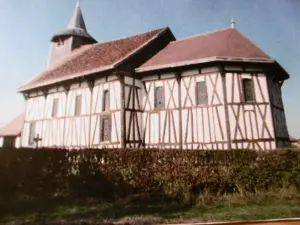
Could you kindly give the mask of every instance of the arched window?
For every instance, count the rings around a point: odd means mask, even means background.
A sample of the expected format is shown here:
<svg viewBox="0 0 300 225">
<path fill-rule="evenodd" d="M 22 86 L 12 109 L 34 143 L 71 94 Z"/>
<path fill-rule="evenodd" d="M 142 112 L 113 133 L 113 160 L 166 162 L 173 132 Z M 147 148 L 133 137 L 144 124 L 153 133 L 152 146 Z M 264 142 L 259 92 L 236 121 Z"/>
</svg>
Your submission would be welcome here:
<svg viewBox="0 0 300 225">
<path fill-rule="evenodd" d="M 103 96 L 103 111 L 109 111 L 110 109 L 110 100 L 109 91 L 107 90 L 105 90 Z"/>
<path fill-rule="evenodd" d="M 156 87 L 155 92 L 155 108 L 158 109 L 163 109 L 165 107 L 164 98 L 163 87 Z"/>
<path fill-rule="evenodd" d="M 252 79 L 246 78 L 244 79 L 242 79 L 242 83 L 244 96 L 244 101 L 247 102 L 255 101 L 254 91 L 254 87 L 253 84 Z"/>
</svg>

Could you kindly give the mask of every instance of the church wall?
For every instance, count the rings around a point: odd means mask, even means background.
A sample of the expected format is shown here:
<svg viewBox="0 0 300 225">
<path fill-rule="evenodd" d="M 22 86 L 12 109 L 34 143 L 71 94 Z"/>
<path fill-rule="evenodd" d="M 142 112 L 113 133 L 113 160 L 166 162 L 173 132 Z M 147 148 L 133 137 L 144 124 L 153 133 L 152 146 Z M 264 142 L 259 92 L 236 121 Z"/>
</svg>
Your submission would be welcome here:
<svg viewBox="0 0 300 225">
<path fill-rule="evenodd" d="M 91 107 L 91 116 L 90 137 L 91 147 L 96 148 L 116 148 L 121 147 L 121 88 L 120 81 L 114 76 L 110 76 L 106 79 L 101 78 L 95 81 L 95 85 L 93 89 L 92 102 Z M 101 139 L 103 130 L 102 120 L 104 118 L 109 118 L 110 122 L 110 130 L 110 141 L 102 141 Z M 104 94 L 105 90 L 109 92 L 109 109 L 106 111 L 103 110 L 104 98 Z"/>
<path fill-rule="evenodd" d="M 227 72 L 225 77 L 226 81 L 227 102 L 230 130 L 231 148 L 238 149 L 272 149 L 276 148 L 274 138 L 274 132 L 271 108 L 269 98 L 267 78 L 264 74 L 260 73 Z M 244 79 L 250 79 L 254 93 L 254 101 L 249 102 L 245 102 L 244 97 L 245 99 L 242 81 Z"/>
<path fill-rule="evenodd" d="M 142 109 L 144 110 L 143 117 L 142 131 L 143 136 L 143 140 L 146 147 L 175 148 L 180 148 L 180 126 L 179 99 L 179 88 L 177 80 L 174 73 L 168 73 L 159 75 L 161 79 L 158 79 L 158 75 L 147 76 L 143 77 L 144 82 L 142 90 Z M 155 108 L 155 89 L 162 86 L 163 90 L 163 94 L 164 108 Z"/>
<path fill-rule="evenodd" d="M 289 136 L 286 121 L 283 102 L 282 100 L 282 96 L 280 84 L 270 77 L 268 80 L 269 88 L 270 99 L 272 107 L 272 113 L 274 124 L 275 134 L 276 140 L 276 144 L 278 148 L 286 147 L 290 146 Z"/>
<path fill-rule="evenodd" d="M 47 95 L 29 98 L 27 102 L 25 121 L 22 137 L 22 146 L 28 146 L 30 127 L 31 123 L 35 123 L 35 136 L 38 134 L 41 139 L 39 145 L 45 147 L 55 147 L 70 146 L 75 147 L 86 146 L 88 143 L 84 129 L 88 126 L 89 118 L 89 109 L 88 105 L 90 97 L 90 91 L 85 82 L 80 84 L 72 84 L 69 91 L 59 91 L 50 89 Z M 82 96 L 81 112 L 82 112 L 80 116 L 74 116 L 75 104 L 75 99 L 78 94 Z M 58 100 L 57 114 L 52 116 L 54 100 Z"/>
<path fill-rule="evenodd" d="M 224 100 L 221 74 L 215 70 L 211 70 L 211 72 L 206 72 L 203 70 L 201 75 L 197 70 L 193 71 L 187 71 L 182 74 L 181 87 L 182 126 L 182 140 L 184 149 L 227 149 L 228 145 L 226 125 L 226 119 L 224 107 Z M 207 103 L 198 105 L 197 100 L 196 86 L 197 82 L 205 82 L 207 90 Z"/>
<path fill-rule="evenodd" d="M 22 146 L 29 147 L 30 124 L 35 123 L 35 136 L 38 134 L 41 139 L 38 146 L 47 147 L 61 147 L 65 146 L 69 148 L 82 148 L 90 146 L 99 148 L 104 147 L 120 147 L 121 102 L 120 99 L 120 83 L 115 76 L 110 76 L 104 79 L 96 79 L 92 92 L 87 82 L 74 83 L 70 87 L 68 91 L 63 88 L 50 89 L 47 95 L 43 95 L 29 98 L 27 101 L 26 113 L 22 137 Z M 101 117 L 110 115 L 110 141 L 100 142 L 101 130 Z M 110 97 L 109 110 L 104 112 L 102 107 L 103 105 L 103 93 L 108 89 Z M 75 115 L 76 101 L 77 96 L 81 96 L 80 114 Z M 52 112 L 55 99 L 58 99 L 58 106 L 57 115 L 53 117 Z"/>
</svg>

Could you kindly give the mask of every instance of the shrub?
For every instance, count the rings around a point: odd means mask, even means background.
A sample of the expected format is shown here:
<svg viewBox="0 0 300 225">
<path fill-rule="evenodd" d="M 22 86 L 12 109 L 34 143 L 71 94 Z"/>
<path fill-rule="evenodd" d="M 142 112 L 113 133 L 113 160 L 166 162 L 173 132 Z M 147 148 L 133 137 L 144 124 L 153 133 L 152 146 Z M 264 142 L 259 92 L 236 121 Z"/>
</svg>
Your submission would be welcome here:
<svg viewBox="0 0 300 225">
<path fill-rule="evenodd" d="M 116 198 L 138 193 L 163 194 L 181 200 L 190 200 L 202 193 L 217 195 L 222 195 L 228 193 L 253 193 L 291 186 L 300 188 L 300 150 L 292 149 L 261 152 L 249 150 L 203 150 L 191 151 L 183 150 L 129 149 L 76 150 L 70 151 L 59 149 L 22 149 L 16 150 L 3 148 L 0 152 L 0 197 L 12 197 L 18 195 L 26 195 L 38 197 L 47 197 L 58 193 L 84 197 Z"/>
</svg>

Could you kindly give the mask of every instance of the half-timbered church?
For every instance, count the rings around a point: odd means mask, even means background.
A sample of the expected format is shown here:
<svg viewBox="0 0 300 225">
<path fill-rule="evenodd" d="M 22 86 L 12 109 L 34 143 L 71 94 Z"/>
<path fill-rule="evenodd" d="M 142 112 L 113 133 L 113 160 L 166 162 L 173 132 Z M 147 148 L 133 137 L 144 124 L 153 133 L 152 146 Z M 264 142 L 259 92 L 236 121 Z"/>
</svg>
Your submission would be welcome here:
<svg viewBox="0 0 300 225">
<path fill-rule="evenodd" d="M 21 137 L 21 146 L 28 147 L 38 145 L 39 147 L 86 148 L 123 148 L 144 147 L 148 148 L 217 149 L 273 149 L 290 145 L 281 92 L 282 85 L 289 75 L 276 61 L 265 53 L 239 32 L 234 26 L 234 22 L 227 28 L 183 39 L 177 40 L 169 28 L 155 30 L 107 42 L 99 42 L 88 33 L 79 4 L 77 5 L 67 29 L 52 36 L 48 67 L 40 74 L 19 88 L 26 100 L 25 116 Z"/>
</svg>

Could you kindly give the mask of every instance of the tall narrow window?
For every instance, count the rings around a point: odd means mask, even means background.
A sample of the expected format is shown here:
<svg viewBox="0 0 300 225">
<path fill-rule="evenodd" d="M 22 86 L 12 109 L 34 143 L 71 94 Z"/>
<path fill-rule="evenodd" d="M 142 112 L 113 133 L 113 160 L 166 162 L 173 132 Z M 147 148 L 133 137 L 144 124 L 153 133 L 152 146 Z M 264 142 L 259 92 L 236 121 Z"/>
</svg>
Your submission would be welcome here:
<svg viewBox="0 0 300 225">
<path fill-rule="evenodd" d="M 37 123 L 33 122 L 31 124 L 30 122 L 29 129 L 29 134 L 28 145 L 30 146 L 34 145 L 34 140 L 36 133 L 36 124 Z"/>
<path fill-rule="evenodd" d="M 110 116 L 104 115 L 103 117 L 102 115 L 101 124 L 101 133 L 100 131 L 101 136 L 100 138 L 102 142 L 109 141 L 111 140 L 111 121 Z"/>
<path fill-rule="evenodd" d="M 77 116 L 81 115 L 82 103 L 82 97 L 83 96 L 79 95 L 77 97 L 76 95 L 75 104 L 75 116 Z"/>
<path fill-rule="evenodd" d="M 156 87 L 155 92 L 155 108 L 158 109 L 163 109 L 165 107 L 164 98 L 163 87 Z"/>
<path fill-rule="evenodd" d="M 110 100 L 109 91 L 107 90 L 105 90 L 103 96 L 103 111 L 109 111 L 110 109 Z"/>
<path fill-rule="evenodd" d="M 52 111 L 52 117 L 57 117 L 58 113 L 58 102 L 59 104 L 58 100 L 60 99 L 56 98 L 53 100 Z"/>
<path fill-rule="evenodd" d="M 208 98 L 206 82 L 204 81 L 200 81 L 202 82 L 197 82 L 196 85 L 196 99 L 197 105 L 201 105 L 208 104 Z"/>
<path fill-rule="evenodd" d="M 244 101 L 247 102 L 255 101 L 254 93 L 254 89 L 252 80 L 247 78 L 248 79 L 242 79 L 242 83 L 244 96 Z"/>
</svg>

